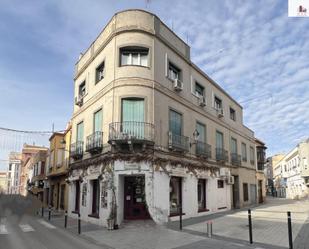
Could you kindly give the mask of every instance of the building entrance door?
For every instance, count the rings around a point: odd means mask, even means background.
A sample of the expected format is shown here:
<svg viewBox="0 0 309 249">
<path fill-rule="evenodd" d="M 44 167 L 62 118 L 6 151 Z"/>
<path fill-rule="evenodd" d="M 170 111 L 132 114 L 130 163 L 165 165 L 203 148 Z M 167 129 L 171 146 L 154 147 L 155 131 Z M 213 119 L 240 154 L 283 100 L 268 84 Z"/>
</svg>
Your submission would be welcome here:
<svg viewBox="0 0 309 249">
<path fill-rule="evenodd" d="M 239 177 L 235 175 L 234 178 L 234 184 L 232 185 L 233 187 L 233 208 L 240 208 L 239 201 Z"/>
<path fill-rule="evenodd" d="M 262 182 L 264 181 L 260 180 L 259 179 L 258 186 L 259 192 L 258 190 L 259 194 L 259 203 L 263 203 L 263 197 Z"/>
<path fill-rule="evenodd" d="M 145 191 L 145 177 L 143 176 L 127 176 L 129 177 L 125 177 L 124 188 L 124 219 L 149 219 L 150 217 L 147 209 Z"/>
</svg>

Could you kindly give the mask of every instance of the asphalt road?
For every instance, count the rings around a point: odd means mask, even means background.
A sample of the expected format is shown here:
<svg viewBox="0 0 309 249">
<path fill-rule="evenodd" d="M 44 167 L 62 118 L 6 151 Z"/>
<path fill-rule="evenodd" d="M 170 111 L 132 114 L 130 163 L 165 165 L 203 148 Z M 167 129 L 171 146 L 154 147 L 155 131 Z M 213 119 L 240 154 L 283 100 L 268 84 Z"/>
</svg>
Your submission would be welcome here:
<svg viewBox="0 0 309 249">
<path fill-rule="evenodd" d="M 83 237 L 58 228 L 37 216 L 24 215 L 21 219 L 17 219 L 16 216 L 7 216 L 1 218 L 0 227 L 0 248 L 3 249 L 89 249 L 106 248 L 101 245 L 97 245 L 93 242 L 88 240 Z"/>
</svg>

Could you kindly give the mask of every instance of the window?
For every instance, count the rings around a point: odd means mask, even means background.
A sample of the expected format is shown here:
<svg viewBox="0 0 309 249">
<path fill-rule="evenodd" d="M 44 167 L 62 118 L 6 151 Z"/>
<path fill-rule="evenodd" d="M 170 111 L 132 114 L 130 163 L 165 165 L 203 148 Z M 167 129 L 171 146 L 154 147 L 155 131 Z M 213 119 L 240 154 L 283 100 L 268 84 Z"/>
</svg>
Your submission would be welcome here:
<svg viewBox="0 0 309 249">
<path fill-rule="evenodd" d="M 254 156 L 254 149 L 251 145 L 250 147 L 250 163 L 253 164 L 254 164 L 255 161 Z"/>
<path fill-rule="evenodd" d="M 64 149 L 58 149 L 57 152 L 57 165 L 56 163 L 57 167 L 60 167 L 61 166 L 64 159 Z"/>
<path fill-rule="evenodd" d="M 242 143 L 242 161 L 245 161 L 246 163 L 247 159 L 247 151 L 246 144 L 244 143 Z"/>
<path fill-rule="evenodd" d="M 179 214 L 179 208 L 182 204 L 182 195 L 181 191 L 182 187 L 182 181 L 181 177 L 176 177 L 172 176 L 170 180 L 170 213 L 171 215 L 175 214 Z"/>
<path fill-rule="evenodd" d="M 237 154 L 237 140 L 235 138 L 231 138 L 231 153 L 236 154 Z"/>
<path fill-rule="evenodd" d="M 196 124 L 196 129 L 199 135 L 198 136 L 198 141 L 205 142 L 206 140 L 206 127 L 205 125 L 198 122 Z"/>
<path fill-rule="evenodd" d="M 175 64 L 169 63 L 168 72 L 168 76 L 171 80 L 175 80 L 176 79 L 180 80 L 180 76 L 181 70 L 174 65 Z"/>
<path fill-rule="evenodd" d="M 172 134 L 181 136 L 182 132 L 182 114 L 179 113 L 173 110 L 170 110 L 169 119 L 169 129 L 172 133 Z"/>
<path fill-rule="evenodd" d="M 100 186 L 99 181 L 98 179 L 90 181 L 92 182 L 92 215 L 94 215 L 98 216 L 99 214 L 99 209 L 100 193 Z"/>
<path fill-rule="evenodd" d="M 198 194 L 198 210 L 201 211 L 206 209 L 206 179 L 198 179 L 198 192 L 197 190 Z"/>
<path fill-rule="evenodd" d="M 248 201 L 249 200 L 248 191 L 248 184 L 247 183 L 243 183 L 243 197 L 244 201 Z"/>
<path fill-rule="evenodd" d="M 82 188 L 82 206 L 86 207 L 84 206 L 86 206 L 87 198 L 87 183 L 83 183 Z"/>
<path fill-rule="evenodd" d="M 79 92 L 78 93 L 79 97 L 83 97 L 86 93 L 86 83 L 84 80 L 79 86 Z"/>
<path fill-rule="evenodd" d="M 94 132 L 101 131 L 102 131 L 102 109 L 98 110 L 98 111 L 94 113 Z"/>
<path fill-rule="evenodd" d="M 217 180 L 217 188 L 224 188 L 224 181 L 222 180 Z"/>
<path fill-rule="evenodd" d="M 97 83 L 104 78 L 105 62 L 103 61 L 96 69 L 96 78 L 95 82 Z"/>
<path fill-rule="evenodd" d="M 84 139 L 84 126 L 83 122 L 80 122 L 77 126 L 77 136 L 76 140 L 77 142 L 79 141 L 83 141 Z"/>
<path fill-rule="evenodd" d="M 232 108 L 230 108 L 230 119 L 233 119 L 231 120 L 236 121 L 236 111 Z"/>
<path fill-rule="evenodd" d="M 222 133 L 218 131 L 216 133 L 216 148 L 221 149 L 223 149 L 223 133 Z"/>
<path fill-rule="evenodd" d="M 102 181 L 101 188 L 101 208 L 107 208 L 108 202 L 108 194 L 107 183 L 105 180 L 103 183 Z"/>
<path fill-rule="evenodd" d="M 195 94 L 198 96 L 204 96 L 204 87 L 197 82 L 195 84 Z"/>
<path fill-rule="evenodd" d="M 121 66 L 130 65 L 144 66 L 147 67 L 148 65 L 148 57 L 149 49 L 140 47 L 124 47 L 126 48 L 121 48 L 120 52 L 121 54 Z"/>
<path fill-rule="evenodd" d="M 217 111 L 218 110 L 222 109 L 222 100 L 215 96 L 214 101 L 214 107 Z"/>
<path fill-rule="evenodd" d="M 13 170 L 12 169 L 12 164 L 9 164 L 9 171 Z"/>
</svg>

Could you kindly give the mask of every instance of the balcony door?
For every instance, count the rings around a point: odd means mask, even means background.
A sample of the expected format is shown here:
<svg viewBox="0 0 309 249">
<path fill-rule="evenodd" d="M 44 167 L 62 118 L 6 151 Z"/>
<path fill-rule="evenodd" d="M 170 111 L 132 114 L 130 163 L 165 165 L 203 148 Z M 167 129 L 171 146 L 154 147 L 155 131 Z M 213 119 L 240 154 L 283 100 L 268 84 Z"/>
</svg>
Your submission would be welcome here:
<svg viewBox="0 0 309 249">
<path fill-rule="evenodd" d="M 77 135 L 76 140 L 77 142 L 85 140 L 84 139 L 84 126 L 83 122 L 80 122 L 77 126 Z"/>
<path fill-rule="evenodd" d="M 237 140 L 233 138 L 231 138 L 231 153 L 234 155 L 238 154 L 237 153 Z"/>
<path fill-rule="evenodd" d="M 121 132 L 125 135 L 131 138 L 135 138 L 140 139 L 144 138 L 144 99 L 134 98 L 131 98 L 127 99 L 123 99 L 122 102 L 122 127 Z"/>
</svg>

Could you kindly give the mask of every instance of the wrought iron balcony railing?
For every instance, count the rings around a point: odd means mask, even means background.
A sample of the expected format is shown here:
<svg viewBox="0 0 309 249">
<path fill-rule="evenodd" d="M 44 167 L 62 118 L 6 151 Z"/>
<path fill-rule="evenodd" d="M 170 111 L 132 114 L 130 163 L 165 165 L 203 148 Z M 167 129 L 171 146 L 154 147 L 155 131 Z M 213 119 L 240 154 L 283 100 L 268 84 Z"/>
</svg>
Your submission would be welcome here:
<svg viewBox="0 0 309 249">
<path fill-rule="evenodd" d="M 228 160 L 228 151 L 222 148 L 216 148 L 216 160 L 219 161 L 227 162 Z"/>
<path fill-rule="evenodd" d="M 76 142 L 72 144 L 71 143 L 70 152 L 70 156 L 74 159 L 76 160 L 82 158 L 83 154 L 83 152 L 84 142 L 82 141 L 78 141 Z"/>
<path fill-rule="evenodd" d="M 103 132 L 99 131 L 97 131 L 92 134 L 88 136 L 87 135 L 86 144 L 86 151 L 92 153 L 99 153 L 103 148 Z"/>
<path fill-rule="evenodd" d="M 230 154 L 231 158 L 231 164 L 237 166 L 241 166 L 241 155 L 239 155 L 236 153 L 232 153 Z"/>
<path fill-rule="evenodd" d="M 197 156 L 201 156 L 207 158 L 211 158 L 211 145 L 208 144 L 200 141 L 197 141 L 196 146 L 196 154 Z"/>
<path fill-rule="evenodd" d="M 184 151 L 189 151 L 189 137 L 184 136 L 180 135 L 173 134 L 170 130 L 168 133 L 168 145 L 169 149 Z"/>
<path fill-rule="evenodd" d="M 126 121 L 124 122 L 115 122 L 110 124 L 109 127 L 109 143 L 120 142 L 129 142 L 127 141 L 136 142 L 149 142 L 154 143 L 154 125 L 150 123 L 142 122 L 130 121 Z"/>
</svg>

